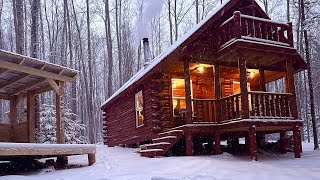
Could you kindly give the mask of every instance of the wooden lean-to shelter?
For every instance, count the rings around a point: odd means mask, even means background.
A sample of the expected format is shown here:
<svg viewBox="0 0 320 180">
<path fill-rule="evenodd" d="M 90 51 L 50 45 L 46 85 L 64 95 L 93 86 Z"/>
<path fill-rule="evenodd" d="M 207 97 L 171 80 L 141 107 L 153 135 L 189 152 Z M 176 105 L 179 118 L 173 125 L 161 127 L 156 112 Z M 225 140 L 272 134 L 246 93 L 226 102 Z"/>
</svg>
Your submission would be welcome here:
<svg viewBox="0 0 320 180">
<path fill-rule="evenodd" d="M 228 140 L 228 144 L 235 146 L 239 145 L 239 138 L 245 137 L 246 150 L 250 153 L 252 159 L 257 160 L 257 147 L 263 143 L 266 134 L 280 133 L 281 152 L 286 153 L 288 144 L 287 137 L 287 131 L 293 132 L 295 158 L 299 158 L 301 151 L 300 129 L 302 125 L 302 121 L 298 119 L 298 115 L 294 79 L 294 74 L 305 69 L 307 65 L 294 47 L 292 27 L 292 23 L 285 23 L 272 21 L 254 0 L 227 0 L 216 10 L 212 12 L 203 20 L 160 55 L 154 59 L 143 69 L 136 74 L 101 106 L 104 113 L 104 125 L 105 143 L 109 146 L 141 144 L 141 155 L 151 157 L 174 154 L 176 146 L 184 147 L 186 155 L 193 155 L 206 144 L 214 150 L 215 154 L 222 154 L 221 140 Z M 283 92 L 273 92 L 267 89 L 268 83 L 278 80 L 285 78 Z"/>
<path fill-rule="evenodd" d="M 10 105 L 9 122 L 5 124 L 0 124 L 0 160 L 14 160 L 26 158 L 58 157 L 61 159 L 66 156 L 84 154 L 88 154 L 89 164 L 95 163 L 95 145 L 70 145 L 64 144 L 64 125 L 62 119 L 63 114 L 61 111 L 62 102 L 61 101 L 64 95 L 64 84 L 75 80 L 78 72 L 74 70 L 54 64 L 2 50 L 0 50 L 0 99 L 10 101 Z M 40 122 L 36 122 L 36 103 L 35 99 L 37 95 L 54 90 L 56 98 L 55 100 L 56 108 L 56 132 L 57 144 L 53 145 L 49 144 L 35 144 L 36 140 L 36 124 Z M 19 103 L 23 98 L 27 98 L 26 115 L 21 117 L 17 121 L 18 111 L 17 107 Z"/>
</svg>

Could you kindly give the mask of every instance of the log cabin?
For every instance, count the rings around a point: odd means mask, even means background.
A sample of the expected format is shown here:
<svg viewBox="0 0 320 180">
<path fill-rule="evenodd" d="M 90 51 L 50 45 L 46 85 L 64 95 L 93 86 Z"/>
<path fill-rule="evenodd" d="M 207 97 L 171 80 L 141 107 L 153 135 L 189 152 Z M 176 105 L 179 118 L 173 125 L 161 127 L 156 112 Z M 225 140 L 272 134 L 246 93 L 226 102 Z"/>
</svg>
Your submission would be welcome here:
<svg viewBox="0 0 320 180">
<path fill-rule="evenodd" d="M 227 140 L 234 144 L 239 144 L 239 138 L 245 137 L 245 148 L 253 160 L 258 160 L 257 146 L 264 141 L 266 134 L 280 133 L 281 153 L 287 153 L 287 132 L 293 132 L 295 158 L 301 158 L 301 144 L 300 129 L 303 124 L 298 117 L 294 78 L 294 74 L 306 69 L 307 65 L 294 47 L 292 23 L 287 23 L 272 21 L 268 16 L 254 0 L 226 0 L 220 7 L 213 11 L 204 19 L 165 51 L 150 62 L 109 98 L 101 107 L 103 111 L 104 137 L 105 145 L 112 146 L 142 144 L 140 154 L 147 157 L 157 157 L 173 154 L 173 150 L 177 145 L 182 147 L 184 155 L 191 156 L 196 154 L 197 147 L 199 147 L 199 137 L 206 137 L 215 154 L 222 154 L 221 140 Z M 279 92 L 268 91 L 267 84 L 283 78 L 284 92 Z"/>
</svg>

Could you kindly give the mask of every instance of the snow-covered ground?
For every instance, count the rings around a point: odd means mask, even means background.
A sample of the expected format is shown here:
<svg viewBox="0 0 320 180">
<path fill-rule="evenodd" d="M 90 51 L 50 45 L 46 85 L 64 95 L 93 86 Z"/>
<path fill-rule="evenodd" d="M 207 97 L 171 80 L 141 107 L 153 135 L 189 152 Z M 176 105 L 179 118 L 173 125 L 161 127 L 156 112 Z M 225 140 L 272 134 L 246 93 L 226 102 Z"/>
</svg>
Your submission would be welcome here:
<svg viewBox="0 0 320 180">
<path fill-rule="evenodd" d="M 301 159 L 294 159 L 292 152 L 285 155 L 259 155 L 259 162 L 252 162 L 248 156 L 235 157 L 226 153 L 219 156 L 174 157 L 154 158 L 149 158 L 141 157 L 136 153 L 137 149 L 121 148 L 117 147 L 113 148 L 109 148 L 105 146 L 97 146 L 97 163 L 92 166 L 88 167 L 86 156 L 77 156 L 69 158 L 69 164 L 82 165 L 85 167 L 61 170 L 46 169 L 24 175 L 14 176 L 6 176 L 0 177 L 0 179 L 17 180 L 67 180 L 72 179 L 79 180 L 83 179 L 90 180 L 112 180 L 116 179 L 125 180 L 225 180 L 230 179 L 251 180 L 264 180 L 303 180 L 320 179 L 320 151 L 312 151 L 312 144 L 303 143 L 304 152 Z"/>
</svg>

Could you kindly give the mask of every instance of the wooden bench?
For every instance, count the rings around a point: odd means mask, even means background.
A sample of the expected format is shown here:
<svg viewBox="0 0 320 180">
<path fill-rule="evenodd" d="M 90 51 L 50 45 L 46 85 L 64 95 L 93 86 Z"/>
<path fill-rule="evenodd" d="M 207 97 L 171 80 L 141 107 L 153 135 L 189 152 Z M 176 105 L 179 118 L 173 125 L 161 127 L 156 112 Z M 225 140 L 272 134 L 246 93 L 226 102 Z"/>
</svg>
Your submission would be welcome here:
<svg viewBox="0 0 320 180">
<path fill-rule="evenodd" d="M 23 157 L 38 159 L 44 158 L 55 157 L 59 158 L 64 157 L 76 155 L 83 155 L 87 154 L 88 156 L 89 166 L 95 163 L 96 161 L 95 155 L 96 151 L 96 147 L 95 145 L 83 144 L 46 144 L 24 143 L 0 143 L 0 161 L 3 160 L 9 161 L 9 160 L 18 158 Z"/>
</svg>

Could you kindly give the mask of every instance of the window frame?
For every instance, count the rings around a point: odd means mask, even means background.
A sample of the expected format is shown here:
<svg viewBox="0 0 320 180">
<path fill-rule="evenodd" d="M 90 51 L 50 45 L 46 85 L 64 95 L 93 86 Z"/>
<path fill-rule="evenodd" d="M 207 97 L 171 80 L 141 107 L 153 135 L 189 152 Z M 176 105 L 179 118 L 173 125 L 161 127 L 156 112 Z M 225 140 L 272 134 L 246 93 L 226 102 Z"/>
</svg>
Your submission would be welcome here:
<svg viewBox="0 0 320 180">
<path fill-rule="evenodd" d="M 135 105 L 135 116 L 136 124 L 136 128 L 143 127 L 145 124 L 145 106 L 144 99 L 143 90 L 141 90 L 136 93 L 135 94 L 135 103 L 134 101 Z M 137 98 L 139 95 L 140 93 L 142 97 L 142 109 L 143 113 L 141 114 L 143 118 L 142 122 L 143 123 L 139 125 L 139 118 L 137 113 L 138 109 L 137 102 Z"/>
<path fill-rule="evenodd" d="M 171 78 L 171 93 L 172 109 L 172 113 L 173 117 L 181 117 L 174 114 L 174 103 L 173 105 L 174 99 L 175 99 L 185 100 L 186 102 L 186 98 L 184 97 L 174 97 L 174 92 L 173 94 L 174 89 L 172 85 L 174 80 L 183 80 L 184 85 L 185 87 L 185 80 L 181 78 Z M 192 100 L 193 98 L 193 87 L 192 80 L 190 80 L 191 97 Z M 192 112 L 194 108 L 193 107 L 193 103 L 191 103 L 192 107 Z M 193 115 L 193 112 L 192 113 Z"/>
</svg>

